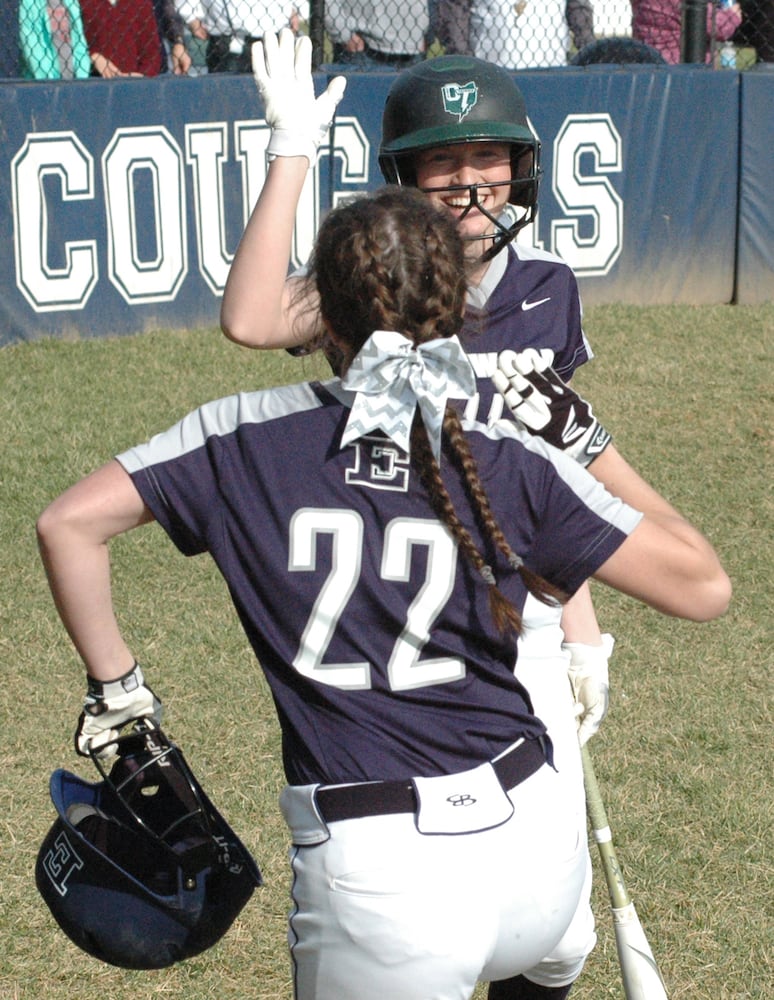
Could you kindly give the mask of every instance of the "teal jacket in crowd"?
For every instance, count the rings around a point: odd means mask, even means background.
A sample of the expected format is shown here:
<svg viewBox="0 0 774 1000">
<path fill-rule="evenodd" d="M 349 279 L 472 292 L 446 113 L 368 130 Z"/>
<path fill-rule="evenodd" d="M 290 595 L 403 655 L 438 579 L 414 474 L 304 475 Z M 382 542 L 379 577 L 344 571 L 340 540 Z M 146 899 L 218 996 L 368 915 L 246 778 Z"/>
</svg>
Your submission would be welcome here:
<svg viewBox="0 0 774 1000">
<path fill-rule="evenodd" d="M 50 27 L 47 0 L 19 0 L 19 23 L 22 75 L 29 79 L 61 79 L 60 66 Z M 58 0 L 69 12 L 73 60 L 74 78 L 81 80 L 90 76 L 91 62 L 82 23 L 79 0 Z"/>
</svg>

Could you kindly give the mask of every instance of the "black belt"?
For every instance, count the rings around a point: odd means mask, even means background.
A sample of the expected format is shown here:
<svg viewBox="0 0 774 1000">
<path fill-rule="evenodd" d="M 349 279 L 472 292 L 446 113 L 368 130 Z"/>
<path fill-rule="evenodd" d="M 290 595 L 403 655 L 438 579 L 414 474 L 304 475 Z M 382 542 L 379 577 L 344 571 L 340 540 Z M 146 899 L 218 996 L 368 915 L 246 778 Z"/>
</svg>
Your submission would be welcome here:
<svg viewBox="0 0 774 1000">
<path fill-rule="evenodd" d="M 367 56 L 374 61 L 387 64 L 396 64 L 401 65 L 416 61 L 420 58 L 419 54 L 390 53 L 374 49 L 366 45 L 364 51 Z"/>
<path fill-rule="evenodd" d="M 413 784 L 410 780 L 402 781 L 392 781 L 361 783 L 344 786 L 323 786 L 316 790 L 316 803 L 321 816 L 327 822 L 384 815 L 415 812 L 418 804 Z M 543 740 L 525 740 L 509 752 L 492 762 L 492 766 L 504 790 L 509 791 L 537 771 L 547 761 Z"/>
<path fill-rule="evenodd" d="M 262 41 L 262 36 L 257 36 L 234 33 L 221 34 L 223 35 L 210 34 L 207 39 L 212 39 L 216 42 L 222 42 L 229 43 L 232 39 L 237 38 L 244 43 L 245 47 L 250 46 L 254 43 Z"/>
</svg>

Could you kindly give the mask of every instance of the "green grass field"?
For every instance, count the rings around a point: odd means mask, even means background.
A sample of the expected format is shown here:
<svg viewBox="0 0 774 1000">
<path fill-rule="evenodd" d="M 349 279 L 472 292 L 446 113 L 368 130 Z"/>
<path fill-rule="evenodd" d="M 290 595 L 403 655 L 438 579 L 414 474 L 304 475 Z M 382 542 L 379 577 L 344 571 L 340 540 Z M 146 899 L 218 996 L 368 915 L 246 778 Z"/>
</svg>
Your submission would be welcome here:
<svg viewBox="0 0 774 1000">
<path fill-rule="evenodd" d="M 323 372 L 319 362 L 237 349 L 213 330 L 84 341 L 43 341 L 0 350 L 0 499 L 0 651 L 2 662 L 0 757 L 0 999 L 9 1000 L 125 1000 L 126 996 L 170 1000 L 286 1000 L 291 996 L 285 941 L 287 896 L 286 835 L 275 802 L 281 783 L 278 732 L 267 688 L 242 637 L 219 578 L 206 559 L 184 560 L 154 525 L 114 543 L 115 599 L 127 636 L 166 706 L 165 730 L 178 741 L 204 786 L 259 859 L 266 883 L 222 942 L 208 953 L 173 969 L 143 974 L 106 967 L 77 951 L 57 929 L 33 884 L 36 851 L 54 817 L 47 790 L 50 772 L 60 765 L 94 780 L 92 765 L 74 755 L 71 740 L 84 689 L 82 671 L 54 611 L 35 546 L 35 516 L 57 493 L 115 453 L 164 428 L 199 402 L 241 389 L 293 381 Z M 736 589 L 726 617 L 707 626 L 673 621 L 597 585 L 594 592 L 602 626 L 616 636 L 610 714 L 591 748 L 627 881 L 673 1000 L 764 1000 L 774 992 L 774 786 L 772 772 L 772 412 L 770 352 L 774 323 L 771 307 L 663 308 L 598 307 L 587 312 L 585 325 L 598 357 L 576 379 L 632 464 L 705 531 L 719 551 Z M 572 997 L 582 1000 L 623 997 L 603 880 L 594 855 L 599 942 Z"/>
</svg>

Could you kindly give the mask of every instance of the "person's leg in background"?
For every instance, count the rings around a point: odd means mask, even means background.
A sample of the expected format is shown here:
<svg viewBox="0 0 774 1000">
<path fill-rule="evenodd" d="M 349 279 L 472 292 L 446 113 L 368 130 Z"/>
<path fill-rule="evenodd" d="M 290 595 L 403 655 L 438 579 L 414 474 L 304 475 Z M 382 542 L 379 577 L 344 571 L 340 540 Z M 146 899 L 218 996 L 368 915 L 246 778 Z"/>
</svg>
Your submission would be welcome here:
<svg viewBox="0 0 774 1000">
<path fill-rule="evenodd" d="M 545 987 L 532 983 L 523 976 L 519 976 L 512 979 L 490 984 L 488 1000 L 564 1000 L 570 992 L 572 984 L 560 988 Z"/>
</svg>

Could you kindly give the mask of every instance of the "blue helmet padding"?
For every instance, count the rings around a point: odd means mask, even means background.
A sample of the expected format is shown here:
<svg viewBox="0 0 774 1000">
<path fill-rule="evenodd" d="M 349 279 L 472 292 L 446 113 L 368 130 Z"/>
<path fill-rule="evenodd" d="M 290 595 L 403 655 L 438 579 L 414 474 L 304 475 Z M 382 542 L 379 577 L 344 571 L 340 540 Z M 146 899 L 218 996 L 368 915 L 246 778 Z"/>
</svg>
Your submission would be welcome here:
<svg viewBox="0 0 774 1000">
<path fill-rule="evenodd" d="M 104 786 L 104 782 L 90 783 L 72 773 L 60 768 L 55 770 L 50 777 L 49 786 L 50 797 L 56 810 L 62 819 L 67 820 L 67 811 L 74 803 L 84 803 L 99 808 L 100 797 Z"/>
</svg>

